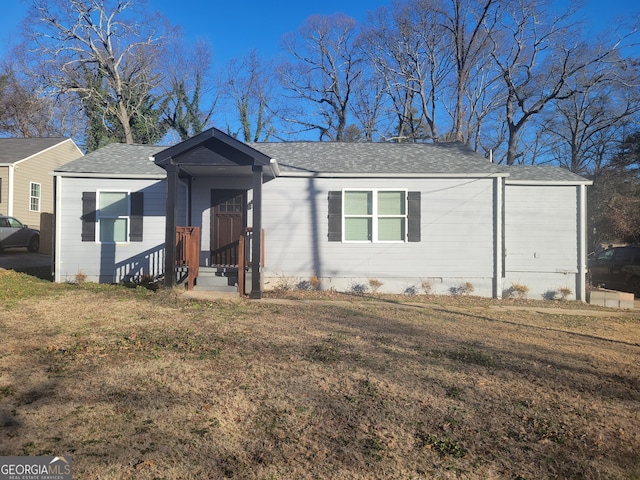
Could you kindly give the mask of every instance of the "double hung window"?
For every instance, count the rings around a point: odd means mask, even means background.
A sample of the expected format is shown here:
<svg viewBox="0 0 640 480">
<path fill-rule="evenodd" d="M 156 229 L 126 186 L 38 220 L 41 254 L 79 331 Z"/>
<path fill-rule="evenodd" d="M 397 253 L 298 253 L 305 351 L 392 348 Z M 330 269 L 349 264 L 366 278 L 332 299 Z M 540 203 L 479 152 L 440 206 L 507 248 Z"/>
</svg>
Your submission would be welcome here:
<svg viewBox="0 0 640 480">
<path fill-rule="evenodd" d="M 41 207 L 41 187 L 40 183 L 30 182 L 30 199 L 29 210 L 35 212 L 39 212 Z"/>
<path fill-rule="evenodd" d="M 98 217 L 99 239 L 101 243 L 120 243 L 127 242 L 129 237 L 129 215 L 130 209 L 128 192 L 109 192 L 101 191 L 98 196 Z"/>
<path fill-rule="evenodd" d="M 344 241 L 349 242 L 403 242 L 407 240 L 407 192 L 403 190 L 345 190 L 343 195 Z"/>
</svg>

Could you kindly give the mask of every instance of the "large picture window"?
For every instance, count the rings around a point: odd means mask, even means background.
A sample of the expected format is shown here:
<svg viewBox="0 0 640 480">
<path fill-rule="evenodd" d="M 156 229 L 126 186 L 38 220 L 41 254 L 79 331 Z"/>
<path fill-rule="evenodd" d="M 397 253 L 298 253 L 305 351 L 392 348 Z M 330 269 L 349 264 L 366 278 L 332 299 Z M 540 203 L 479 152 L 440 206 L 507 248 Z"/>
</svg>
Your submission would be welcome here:
<svg viewBox="0 0 640 480">
<path fill-rule="evenodd" d="M 29 210 L 35 212 L 39 212 L 41 207 L 41 185 L 38 183 L 30 182 L 30 203 Z"/>
<path fill-rule="evenodd" d="M 366 190 L 345 190 L 343 197 L 344 204 L 343 208 L 344 216 L 344 241 L 365 242 L 406 242 L 407 204 L 407 191 Z"/>
<path fill-rule="evenodd" d="M 99 239 L 101 243 L 119 243 L 128 241 L 129 223 L 129 213 L 130 209 L 129 202 L 129 196 L 127 192 L 100 192 L 98 198 L 98 217 Z"/>
</svg>

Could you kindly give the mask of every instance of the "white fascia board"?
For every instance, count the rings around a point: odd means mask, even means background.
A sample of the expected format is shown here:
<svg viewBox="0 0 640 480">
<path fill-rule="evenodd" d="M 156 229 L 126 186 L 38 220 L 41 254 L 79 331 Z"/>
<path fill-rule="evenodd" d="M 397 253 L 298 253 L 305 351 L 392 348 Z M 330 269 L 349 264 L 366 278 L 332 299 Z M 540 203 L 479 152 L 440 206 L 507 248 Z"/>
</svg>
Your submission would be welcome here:
<svg viewBox="0 0 640 480">
<path fill-rule="evenodd" d="M 508 177 L 509 173 L 494 173 L 490 174 L 480 173 L 327 173 L 323 172 L 319 173 L 313 172 L 281 172 L 279 177 L 322 178 L 410 178 L 493 178 Z"/>
<path fill-rule="evenodd" d="M 157 179 L 159 180 L 166 179 L 166 174 L 134 174 L 136 175 L 128 174 L 102 174 L 104 173 L 97 174 L 91 173 L 69 172 L 53 172 L 54 177 L 83 178 L 93 178 L 116 179 Z"/>
<path fill-rule="evenodd" d="M 538 185 L 561 186 L 565 186 L 588 185 L 592 185 L 593 181 L 588 180 L 580 181 L 551 181 L 529 180 L 512 180 L 506 179 L 505 183 L 508 185 Z"/>
<path fill-rule="evenodd" d="M 14 162 L 12 163 L 15 165 L 19 164 L 32 158 L 40 155 L 48 151 L 61 145 L 66 142 L 71 141 L 73 142 L 76 147 L 77 150 L 78 148 L 79 153 L 83 155 L 82 152 L 73 141 L 71 138 L 66 138 L 68 139 L 63 140 L 58 143 L 47 148 L 39 151 L 29 156 Z"/>
</svg>

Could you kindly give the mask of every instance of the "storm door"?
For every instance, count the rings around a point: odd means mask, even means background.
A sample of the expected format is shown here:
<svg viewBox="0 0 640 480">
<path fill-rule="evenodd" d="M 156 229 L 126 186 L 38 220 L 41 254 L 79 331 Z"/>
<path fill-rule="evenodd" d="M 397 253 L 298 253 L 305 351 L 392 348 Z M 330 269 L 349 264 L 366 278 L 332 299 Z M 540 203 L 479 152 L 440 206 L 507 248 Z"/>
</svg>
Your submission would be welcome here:
<svg viewBox="0 0 640 480">
<path fill-rule="evenodd" d="M 239 190 L 212 190 L 211 195 L 212 206 L 211 211 L 211 266 L 237 266 L 239 253 L 239 239 L 246 226 L 246 192 Z"/>
</svg>

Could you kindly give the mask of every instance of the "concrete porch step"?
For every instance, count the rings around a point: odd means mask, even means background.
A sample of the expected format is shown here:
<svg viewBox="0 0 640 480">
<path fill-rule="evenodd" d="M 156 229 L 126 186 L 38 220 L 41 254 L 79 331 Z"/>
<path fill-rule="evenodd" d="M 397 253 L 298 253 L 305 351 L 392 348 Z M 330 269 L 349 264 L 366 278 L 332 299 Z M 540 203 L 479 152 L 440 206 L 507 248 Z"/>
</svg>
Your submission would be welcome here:
<svg viewBox="0 0 640 480">
<path fill-rule="evenodd" d="M 195 283 L 194 290 L 199 291 L 237 292 L 237 268 L 229 267 L 220 268 L 210 267 L 200 267 L 198 276 Z"/>
</svg>

